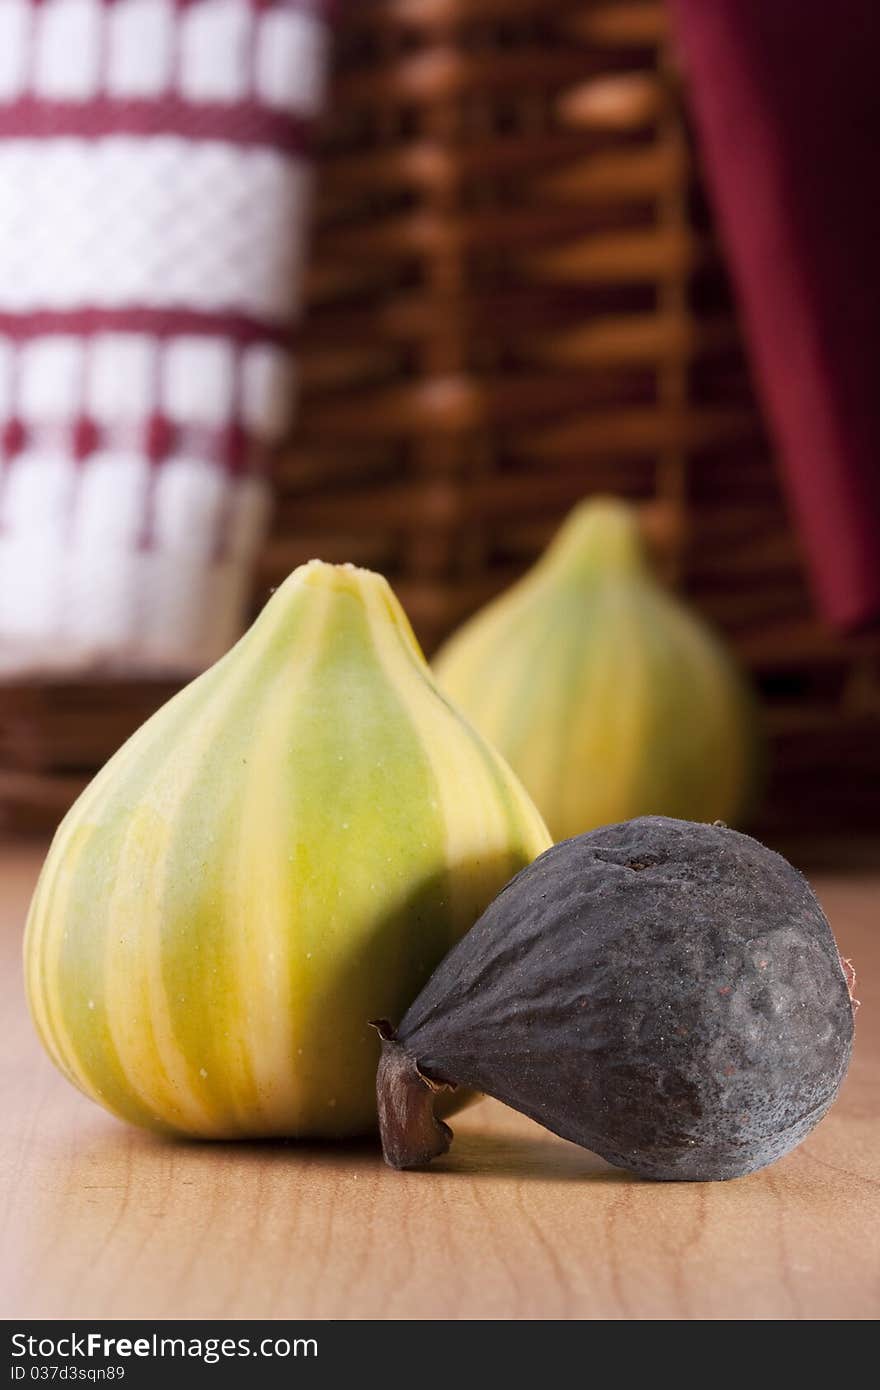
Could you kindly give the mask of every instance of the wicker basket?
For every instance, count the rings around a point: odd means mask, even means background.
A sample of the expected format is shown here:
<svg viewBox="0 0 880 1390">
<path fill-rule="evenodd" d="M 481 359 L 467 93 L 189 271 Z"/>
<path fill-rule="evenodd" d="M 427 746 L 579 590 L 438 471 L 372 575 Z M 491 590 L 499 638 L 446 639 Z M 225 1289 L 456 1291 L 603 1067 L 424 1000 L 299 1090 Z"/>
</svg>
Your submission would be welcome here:
<svg viewBox="0 0 880 1390">
<path fill-rule="evenodd" d="M 302 346 L 302 404 L 297 438 L 280 475 L 275 529 L 262 561 L 257 598 L 304 559 L 350 560 L 382 570 L 395 586 L 427 649 L 532 561 L 570 505 L 587 493 L 610 490 L 645 504 L 662 537 L 666 570 L 724 630 L 755 673 L 767 705 L 776 761 L 760 830 L 771 836 L 880 827 L 880 639 L 836 637 L 817 624 L 753 396 L 717 248 L 701 203 L 662 4 L 654 0 L 546 4 L 539 0 L 358 0 L 343 23 L 323 161 L 307 323 Z M 79 691 L 80 722 L 69 710 L 70 691 L 7 691 L 0 754 L 6 773 L 5 805 L 51 821 L 76 785 L 165 690 L 93 687 Z"/>
</svg>

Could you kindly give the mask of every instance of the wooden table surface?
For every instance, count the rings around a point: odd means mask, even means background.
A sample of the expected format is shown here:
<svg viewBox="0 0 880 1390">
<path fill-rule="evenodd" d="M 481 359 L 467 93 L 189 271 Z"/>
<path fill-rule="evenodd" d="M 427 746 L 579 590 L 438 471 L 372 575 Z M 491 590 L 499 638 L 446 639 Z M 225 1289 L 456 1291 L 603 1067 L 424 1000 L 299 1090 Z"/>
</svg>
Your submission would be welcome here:
<svg viewBox="0 0 880 1390">
<path fill-rule="evenodd" d="M 41 856 L 38 849 L 0 848 L 0 988 L 2 992 L 2 1206 L 0 1315 L 58 1318 L 663 1319 L 870 1319 L 880 1314 L 880 920 L 880 877 L 820 878 L 816 885 L 844 952 L 856 960 L 860 1001 L 855 1058 L 841 1100 L 797 1152 L 760 1174 L 724 1184 L 658 1185 L 636 1180 L 487 1100 L 457 1118 L 452 1153 L 424 1173 L 399 1174 L 385 1168 L 374 1145 L 172 1144 L 117 1123 L 68 1086 L 44 1057 L 25 1013 L 19 962 L 21 927 Z"/>
</svg>

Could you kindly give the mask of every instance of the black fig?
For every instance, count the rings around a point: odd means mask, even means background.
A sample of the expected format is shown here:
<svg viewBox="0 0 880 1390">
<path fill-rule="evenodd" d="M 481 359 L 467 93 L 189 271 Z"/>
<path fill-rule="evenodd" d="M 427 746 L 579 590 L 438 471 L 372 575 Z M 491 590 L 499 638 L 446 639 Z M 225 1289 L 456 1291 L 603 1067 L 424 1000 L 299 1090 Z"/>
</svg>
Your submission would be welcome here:
<svg viewBox="0 0 880 1390">
<path fill-rule="evenodd" d="M 807 1135 L 832 1104 L 846 1072 L 853 1039 L 853 1009 L 847 980 L 830 927 L 807 882 L 785 859 L 744 835 L 723 827 L 650 816 L 594 831 L 553 846 L 510 882 L 436 970 L 397 1028 L 378 1022 L 384 1041 L 377 1086 L 384 1155 L 394 1168 L 416 1167 L 448 1149 L 452 1131 L 434 1116 L 434 1091 L 459 1085 L 491 1095 L 616 1165 L 653 1179 L 708 1180 L 733 1178 L 760 1168 L 787 1153 Z"/>
</svg>

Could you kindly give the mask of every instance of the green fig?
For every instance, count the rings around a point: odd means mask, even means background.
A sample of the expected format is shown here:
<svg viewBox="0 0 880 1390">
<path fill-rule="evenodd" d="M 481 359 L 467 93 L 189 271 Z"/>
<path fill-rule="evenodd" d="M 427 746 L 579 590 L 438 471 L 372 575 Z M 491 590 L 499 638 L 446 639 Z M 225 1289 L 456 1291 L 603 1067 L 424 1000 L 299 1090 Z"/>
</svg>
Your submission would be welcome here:
<svg viewBox="0 0 880 1390">
<path fill-rule="evenodd" d="M 374 1128 L 378 1040 L 367 1021 L 377 1015 L 400 1016 L 442 958 L 508 880 L 551 842 L 539 815 L 508 767 L 437 689 L 402 609 L 384 579 L 366 571 L 314 561 L 292 573 L 234 649 L 165 705 L 122 747 L 79 798 L 56 833 L 34 896 L 25 941 L 27 987 L 33 1018 L 50 1055 L 75 1086 L 119 1116 L 153 1129 L 206 1137 L 353 1135 Z"/>
<path fill-rule="evenodd" d="M 658 583 L 649 566 L 635 511 L 622 502 L 600 499 L 582 503 L 570 516 L 546 553 L 523 579 L 473 617 L 438 653 L 434 666 L 439 683 L 516 770 L 557 840 L 643 815 L 661 815 L 694 821 L 738 821 L 749 801 L 754 781 L 756 737 L 753 705 L 744 680 L 725 648 L 699 617 Z"/>
</svg>

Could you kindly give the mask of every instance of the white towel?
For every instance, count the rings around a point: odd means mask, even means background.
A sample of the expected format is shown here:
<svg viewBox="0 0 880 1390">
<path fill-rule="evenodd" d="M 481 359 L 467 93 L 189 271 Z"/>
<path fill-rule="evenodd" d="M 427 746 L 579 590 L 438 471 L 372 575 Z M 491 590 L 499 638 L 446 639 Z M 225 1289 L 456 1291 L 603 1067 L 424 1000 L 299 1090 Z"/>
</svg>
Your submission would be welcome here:
<svg viewBox="0 0 880 1390">
<path fill-rule="evenodd" d="M 300 309 L 304 242 L 310 188 L 309 139 L 323 98 L 331 0 L 3 0 L 0 4 L 0 372 L 0 671 L 112 669 L 190 673 L 220 656 L 241 630 L 250 576 L 268 516 L 268 479 L 296 397 L 293 339 Z"/>
</svg>

